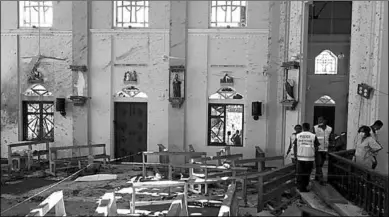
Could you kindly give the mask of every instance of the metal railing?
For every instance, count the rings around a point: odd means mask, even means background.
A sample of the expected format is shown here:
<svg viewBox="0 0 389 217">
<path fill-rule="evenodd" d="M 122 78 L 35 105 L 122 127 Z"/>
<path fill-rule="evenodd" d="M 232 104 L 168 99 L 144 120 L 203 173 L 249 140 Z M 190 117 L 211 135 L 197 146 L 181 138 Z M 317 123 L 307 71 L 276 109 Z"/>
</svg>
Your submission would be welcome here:
<svg viewBox="0 0 389 217">
<path fill-rule="evenodd" d="M 328 165 L 328 182 L 344 197 L 356 205 L 362 208 L 371 216 L 388 216 L 388 203 L 389 205 L 388 196 L 388 176 L 377 172 L 356 163 L 351 160 L 356 150 L 348 150 L 331 153 L 329 154 Z"/>
</svg>

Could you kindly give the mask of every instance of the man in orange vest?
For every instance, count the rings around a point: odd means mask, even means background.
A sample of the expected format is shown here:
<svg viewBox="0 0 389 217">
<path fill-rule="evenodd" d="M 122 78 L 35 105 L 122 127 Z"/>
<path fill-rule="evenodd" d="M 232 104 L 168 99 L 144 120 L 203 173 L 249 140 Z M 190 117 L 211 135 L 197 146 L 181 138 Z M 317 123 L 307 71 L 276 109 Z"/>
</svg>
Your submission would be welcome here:
<svg viewBox="0 0 389 217">
<path fill-rule="evenodd" d="M 317 135 L 315 136 L 317 137 L 320 144 L 320 145 L 316 154 L 315 155 L 316 172 L 315 173 L 315 180 L 320 182 L 321 185 L 324 185 L 325 183 L 323 179 L 323 173 L 322 168 L 324 165 L 327 156 L 329 143 L 330 143 L 330 138 L 332 133 L 332 129 L 331 127 L 327 125 L 327 120 L 323 117 L 319 117 L 318 120 L 318 125 L 314 125 L 313 133 Z"/>
<path fill-rule="evenodd" d="M 316 135 L 310 132 L 310 125 L 311 124 L 307 123 L 302 124 L 303 132 L 297 134 L 294 143 L 294 149 L 295 155 L 297 159 L 297 182 L 298 188 L 300 192 L 306 192 L 310 191 L 307 188 L 310 181 L 310 177 L 315 159 L 315 153 L 317 148 L 320 144 L 317 139 Z"/>
</svg>

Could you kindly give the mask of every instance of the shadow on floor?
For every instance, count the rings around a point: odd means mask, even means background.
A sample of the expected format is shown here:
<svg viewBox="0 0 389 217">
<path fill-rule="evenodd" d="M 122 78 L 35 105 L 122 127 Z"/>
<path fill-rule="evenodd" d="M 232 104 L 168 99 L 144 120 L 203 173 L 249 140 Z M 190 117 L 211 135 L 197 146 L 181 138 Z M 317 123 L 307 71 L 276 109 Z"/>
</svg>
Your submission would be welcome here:
<svg viewBox="0 0 389 217">
<path fill-rule="evenodd" d="M 13 184 L 6 184 L 2 186 L 1 187 L 1 194 L 5 194 L 18 195 L 28 192 L 28 191 L 50 185 L 56 182 L 56 181 L 51 180 L 47 180 L 40 178 L 29 178 L 27 179 L 18 180 L 11 183 L 15 183 Z"/>
</svg>

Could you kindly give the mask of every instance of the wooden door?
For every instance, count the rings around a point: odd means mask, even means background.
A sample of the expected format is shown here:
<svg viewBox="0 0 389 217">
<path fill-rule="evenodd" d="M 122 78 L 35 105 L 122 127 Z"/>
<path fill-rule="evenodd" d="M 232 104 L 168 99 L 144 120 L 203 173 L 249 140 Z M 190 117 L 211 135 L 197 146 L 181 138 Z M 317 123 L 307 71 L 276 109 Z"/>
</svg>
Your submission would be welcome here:
<svg viewBox="0 0 389 217">
<path fill-rule="evenodd" d="M 129 102 L 115 102 L 115 118 L 114 122 L 115 138 L 115 158 L 118 158 L 126 156 L 135 154 L 143 151 L 147 151 L 147 103 Z M 126 158 L 120 161 L 131 162 L 142 162 L 142 156 L 143 155 L 139 154 L 132 157 Z"/>
</svg>

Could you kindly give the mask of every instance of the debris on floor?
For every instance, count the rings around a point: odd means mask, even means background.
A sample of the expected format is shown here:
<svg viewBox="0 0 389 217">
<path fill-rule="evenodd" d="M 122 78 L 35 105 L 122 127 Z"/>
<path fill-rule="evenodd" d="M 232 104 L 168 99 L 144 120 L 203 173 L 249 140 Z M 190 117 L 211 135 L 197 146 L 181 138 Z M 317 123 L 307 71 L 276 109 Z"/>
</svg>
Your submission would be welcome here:
<svg viewBox="0 0 389 217">
<path fill-rule="evenodd" d="M 97 175 L 92 175 L 80 177 L 75 180 L 75 182 L 85 182 L 98 181 L 102 181 L 113 180 L 117 179 L 117 175 L 115 174 L 95 174 Z"/>
</svg>

